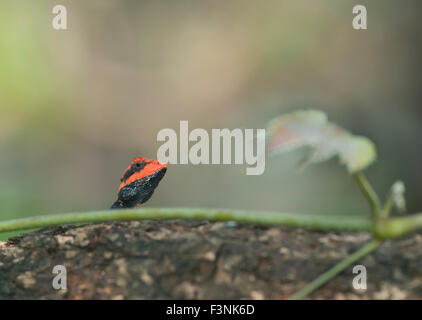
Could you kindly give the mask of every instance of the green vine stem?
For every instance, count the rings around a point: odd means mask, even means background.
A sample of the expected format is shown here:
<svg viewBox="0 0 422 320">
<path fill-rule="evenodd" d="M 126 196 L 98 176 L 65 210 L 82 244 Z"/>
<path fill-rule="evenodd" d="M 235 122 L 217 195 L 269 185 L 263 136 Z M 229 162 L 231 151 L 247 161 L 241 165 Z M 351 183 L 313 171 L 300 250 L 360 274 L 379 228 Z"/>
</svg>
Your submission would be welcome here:
<svg viewBox="0 0 422 320">
<path fill-rule="evenodd" d="M 110 210 L 47 215 L 24 218 L 6 221 L 0 221 L 0 232 L 5 232 L 37 228 L 64 224 L 132 220 L 161 219 L 178 219 L 224 221 L 235 221 L 241 223 L 249 223 L 267 225 L 280 225 L 292 227 L 299 227 L 323 230 L 335 230 L 364 231 L 373 232 L 375 231 L 373 223 L 369 219 L 360 217 L 351 217 L 311 215 L 292 213 L 285 213 L 258 211 L 248 211 L 225 209 L 189 208 L 142 208 L 136 209 Z"/>
<path fill-rule="evenodd" d="M 394 197 L 392 192 L 391 191 L 387 198 L 387 200 L 386 200 L 380 215 L 381 218 L 387 218 L 389 215 L 392 209 L 393 205 L 393 197 Z"/>
<path fill-rule="evenodd" d="M 371 208 L 372 217 L 375 222 L 379 217 L 381 210 L 381 206 L 379 198 L 377 194 L 371 185 L 366 177 L 362 172 L 359 172 L 354 175 L 355 179 L 357 182 L 359 187 L 363 193 L 365 197 L 369 203 Z"/>
<path fill-rule="evenodd" d="M 364 246 L 354 253 L 346 258 L 324 273 L 296 293 L 289 297 L 289 300 L 299 300 L 305 298 L 309 294 L 323 285 L 333 278 L 352 264 L 371 252 L 378 247 L 381 241 L 377 240 L 374 240 Z"/>
<path fill-rule="evenodd" d="M 0 232 L 5 232 L 22 230 L 76 223 L 88 223 L 114 221 L 158 219 L 177 219 L 223 221 L 235 221 L 241 223 L 250 223 L 254 224 L 295 227 L 301 227 L 310 229 L 325 230 L 364 231 L 371 232 L 379 239 L 389 239 L 399 237 L 422 228 L 422 213 L 410 215 L 404 217 L 384 219 L 375 224 L 370 219 L 359 217 L 329 216 L 309 214 L 285 213 L 258 211 L 248 211 L 225 209 L 187 208 L 143 208 L 139 209 L 110 210 L 46 215 L 5 221 L 0 221 Z"/>
<path fill-rule="evenodd" d="M 422 228 L 422 213 L 416 213 L 418 214 L 413 214 L 402 217 L 395 218 L 381 219 L 374 227 L 374 232 L 375 236 L 379 239 L 389 239 L 398 238 Z"/>
</svg>

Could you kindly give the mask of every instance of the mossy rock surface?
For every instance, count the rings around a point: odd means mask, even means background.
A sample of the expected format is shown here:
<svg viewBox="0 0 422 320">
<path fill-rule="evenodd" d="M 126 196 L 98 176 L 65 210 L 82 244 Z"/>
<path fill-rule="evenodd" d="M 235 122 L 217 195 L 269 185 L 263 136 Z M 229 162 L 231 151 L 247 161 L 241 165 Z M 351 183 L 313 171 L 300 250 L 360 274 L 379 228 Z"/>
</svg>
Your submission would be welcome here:
<svg viewBox="0 0 422 320">
<path fill-rule="evenodd" d="M 342 259 L 357 250 L 369 240 L 370 236 L 364 233 L 327 233 L 294 229 L 241 225 L 231 226 L 227 224 L 202 221 L 149 221 L 118 222 L 47 228 L 25 234 L 0 243 L 0 299 L 285 299 Z M 351 267 L 311 295 L 311 299 L 422 299 L 422 234 L 414 234 L 401 240 L 388 241 L 357 263 L 367 267 L 367 291 L 356 291 L 352 285 L 354 275 Z M 55 275 L 52 271 L 55 265 L 64 265 L 67 270 L 67 290 L 53 290 L 52 282 Z"/>
</svg>

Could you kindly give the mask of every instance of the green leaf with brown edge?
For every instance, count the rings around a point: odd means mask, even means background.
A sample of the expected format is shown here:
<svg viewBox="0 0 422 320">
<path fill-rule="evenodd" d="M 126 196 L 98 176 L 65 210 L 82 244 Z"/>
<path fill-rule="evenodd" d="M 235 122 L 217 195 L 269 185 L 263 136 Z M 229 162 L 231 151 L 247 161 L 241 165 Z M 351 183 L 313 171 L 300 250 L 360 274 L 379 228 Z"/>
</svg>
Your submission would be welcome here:
<svg viewBox="0 0 422 320">
<path fill-rule="evenodd" d="M 350 173 L 354 173 L 363 170 L 376 160 L 376 151 L 375 146 L 372 141 L 365 137 L 352 135 L 351 133 L 335 124 L 328 121 L 326 114 L 318 110 L 301 110 L 283 115 L 273 120 L 268 124 L 267 131 L 269 138 L 269 153 L 273 154 L 286 153 L 300 147 L 310 147 L 311 151 L 301 163 L 306 164 L 321 162 L 328 160 L 335 156 L 339 157 L 341 163 L 345 165 Z"/>
</svg>

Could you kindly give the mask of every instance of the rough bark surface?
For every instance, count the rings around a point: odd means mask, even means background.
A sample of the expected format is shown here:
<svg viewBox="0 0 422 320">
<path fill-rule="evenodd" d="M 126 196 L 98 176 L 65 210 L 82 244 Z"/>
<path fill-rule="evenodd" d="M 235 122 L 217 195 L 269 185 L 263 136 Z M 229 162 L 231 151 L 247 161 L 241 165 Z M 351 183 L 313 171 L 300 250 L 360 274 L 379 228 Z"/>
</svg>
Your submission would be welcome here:
<svg viewBox="0 0 422 320">
<path fill-rule="evenodd" d="M 247 225 L 231 226 L 227 224 L 202 221 L 136 221 L 94 224 L 79 226 L 51 227 L 0 242 L 0 299 L 7 299 L 285 299 L 342 259 L 358 249 L 370 239 L 369 235 L 362 233 L 326 233 L 284 228 L 262 227 Z M 367 267 L 368 289 L 362 292 L 353 289 L 352 282 L 354 275 L 351 267 L 310 296 L 314 299 L 420 299 L 422 295 L 422 234 L 415 234 L 402 240 L 385 242 L 374 252 L 358 263 Z M 54 290 L 51 282 L 55 276 L 52 272 L 54 265 L 64 265 L 67 269 L 67 290 Z"/>
</svg>

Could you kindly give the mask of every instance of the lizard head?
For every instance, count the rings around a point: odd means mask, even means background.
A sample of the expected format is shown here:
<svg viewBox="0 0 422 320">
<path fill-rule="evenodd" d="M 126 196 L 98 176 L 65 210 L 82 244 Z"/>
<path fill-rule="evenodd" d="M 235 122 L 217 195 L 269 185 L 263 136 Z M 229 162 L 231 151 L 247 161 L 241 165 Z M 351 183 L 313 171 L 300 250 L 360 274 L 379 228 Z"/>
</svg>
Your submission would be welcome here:
<svg viewBox="0 0 422 320">
<path fill-rule="evenodd" d="M 157 160 L 153 159 L 148 159 L 141 157 L 135 157 L 129 166 L 123 173 L 120 180 L 121 182 L 118 191 L 118 200 L 113 204 L 111 208 L 127 208 L 138 207 L 149 199 L 165 174 L 168 166 L 167 164 L 161 163 Z"/>
</svg>

